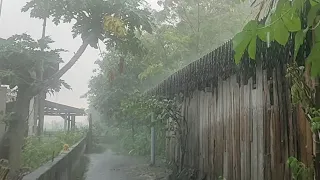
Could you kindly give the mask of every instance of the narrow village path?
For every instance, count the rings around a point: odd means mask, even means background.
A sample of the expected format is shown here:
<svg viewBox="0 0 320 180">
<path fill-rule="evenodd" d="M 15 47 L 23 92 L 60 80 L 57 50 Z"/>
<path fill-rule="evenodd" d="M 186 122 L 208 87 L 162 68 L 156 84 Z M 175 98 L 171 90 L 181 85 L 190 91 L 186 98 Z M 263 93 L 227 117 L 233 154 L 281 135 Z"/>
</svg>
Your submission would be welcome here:
<svg viewBox="0 0 320 180">
<path fill-rule="evenodd" d="M 150 167 L 145 159 L 129 156 L 120 155 L 110 150 L 108 150 L 101 154 L 93 154 L 89 155 L 90 161 L 89 165 L 88 170 L 85 175 L 85 180 L 164 180 L 166 175 L 163 167 L 158 166 L 154 167 Z"/>
<path fill-rule="evenodd" d="M 101 154 L 92 154 L 88 157 L 90 157 L 90 164 L 88 170 L 86 174 L 86 180 L 134 180 L 126 174 L 125 169 L 127 169 L 134 165 L 134 164 L 138 162 L 131 157 L 129 157 L 118 155 L 110 150 L 108 150 Z"/>
</svg>

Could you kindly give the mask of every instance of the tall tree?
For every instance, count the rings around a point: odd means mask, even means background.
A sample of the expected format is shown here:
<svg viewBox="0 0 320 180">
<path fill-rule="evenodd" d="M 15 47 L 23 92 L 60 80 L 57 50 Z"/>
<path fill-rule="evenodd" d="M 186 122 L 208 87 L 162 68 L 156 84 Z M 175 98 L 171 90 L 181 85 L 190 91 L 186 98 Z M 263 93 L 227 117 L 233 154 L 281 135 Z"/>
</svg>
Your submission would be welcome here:
<svg viewBox="0 0 320 180">
<path fill-rule="evenodd" d="M 0 40 L 0 78 L 3 83 L 9 85 L 11 88 L 18 87 L 16 101 L 14 104 L 13 114 L 9 122 L 8 137 L 10 142 L 9 145 L 9 154 L 10 176 L 11 179 L 15 179 L 19 171 L 21 150 L 23 143 L 23 138 L 27 129 L 27 125 L 29 113 L 29 105 L 30 101 L 33 96 L 30 91 L 33 84 L 37 82 L 35 73 L 37 64 L 41 61 L 44 61 L 44 68 L 49 74 L 55 71 L 58 64 L 62 62 L 59 53 L 65 50 L 59 49 L 50 49 L 49 44 L 53 42 L 50 38 L 46 37 L 41 43 L 32 39 L 29 35 L 25 34 L 20 35 L 15 35 L 5 40 Z M 61 79 L 48 86 L 49 91 L 53 90 L 57 91 L 60 89 L 60 85 L 65 85 L 68 87 Z M 43 52 L 40 47 L 40 44 L 44 47 Z"/>
<path fill-rule="evenodd" d="M 160 12 L 165 19 L 165 22 L 175 26 L 176 31 L 181 35 L 187 36 L 190 40 L 190 45 L 194 49 L 188 48 L 192 51 L 187 54 L 189 57 L 189 62 L 197 59 L 233 37 L 250 17 L 250 8 L 248 3 L 240 4 L 230 0 L 226 1 L 216 0 L 161 0 L 158 2 L 164 9 Z"/>
<path fill-rule="evenodd" d="M 37 109 L 36 110 L 36 117 L 40 117 L 39 118 L 37 129 L 37 135 L 39 136 L 43 133 L 44 119 L 44 107 L 46 96 L 45 90 L 41 90 L 35 101 Z M 42 31 L 41 40 L 45 40 L 44 39 L 46 36 L 47 19 L 49 18 L 49 4 L 48 0 L 47 1 L 43 1 L 40 7 L 39 8 L 43 9 L 43 12 L 40 18 L 43 20 Z M 43 61 L 40 61 L 38 65 L 36 73 L 37 73 L 37 77 L 38 81 L 43 81 L 43 76 L 44 72 L 43 67 Z M 44 51 L 44 46 L 41 46 L 41 50 Z"/>
<path fill-rule="evenodd" d="M 98 61 L 99 66 L 97 75 L 92 78 L 89 85 L 90 90 L 87 95 L 91 105 L 98 109 L 104 117 L 103 120 L 125 132 L 132 131 L 142 136 L 142 131 L 136 129 L 142 126 L 147 127 L 150 122 L 146 121 L 144 117 L 134 118 L 140 116 L 136 114 L 129 114 L 125 115 L 121 113 L 123 102 L 127 99 L 134 96 L 137 91 L 143 92 L 157 84 L 169 75 L 204 54 L 219 46 L 223 42 L 232 38 L 233 35 L 240 31 L 250 13 L 250 8 L 248 4 L 238 4 L 231 1 L 215 0 L 203 0 L 197 1 L 193 0 L 181 1 L 173 1 L 178 4 L 170 4 L 169 1 L 162 1 L 158 3 L 163 6 L 163 10 L 159 11 L 153 11 L 152 14 L 155 19 L 156 26 L 153 34 L 141 34 L 140 40 L 145 48 L 145 53 L 140 55 L 126 54 L 125 58 L 125 70 L 123 74 L 119 73 L 117 69 L 118 64 L 123 52 L 109 49 L 102 60 Z"/>
<path fill-rule="evenodd" d="M 159 5 L 163 6 L 163 10 L 154 13 L 158 27 L 155 31 L 154 35 L 148 35 L 143 38 L 148 47 L 149 53 L 145 58 L 149 66 L 140 76 L 142 78 L 149 76 L 158 77 L 154 84 L 155 84 L 171 73 L 181 68 L 187 64 L 201 57 L 220 45 L 230 39 L 242 28 L 246 21 L 248 21 L 251 15 L 249 4 L 240 4 L 233 1 L 207 0 L 168 1 L 159 1 Z M 161 72 L 161 69 L 164 70 L 164 75 L 159 76 Z"/>
<path fill-rule="evenodd" d="M 23 133 L 25 129 L 25 120 L 27 116 L 21 111 L 25 111 L 26 103 L 32 97 L 36 95 L 41 91 L 46 89 L 53 83 L 57 82 L 77 61 L 88 46 L 98 48 L 99 39 L 109 47 L 121 48 L 129 52 L 138 53 L 141 48 L 139 40 L 135 35 L 136 32 L 148 31 L 152 31 L 151 23 L 148 9 L 143 8 L 143 1 L 118 1 L 114 0 L 106 1 L 102 0 L 82 1 L 75 0 L 67 1 L 59 1 L 49 0 L 49 15 L 57 25 L 62 22 L 75 22 L 73 25 L 73 30 L 74 37 L 81 36 L 83 43 L 71 59 L 56 73 L 52 76 L 42 81 L 31 81 L 29 86 L 20 85 L 20 90 L 17 97 L 22 101 L 15 111 L 18 114 L 15 118 L 15 122 L 10 128 L 13 133 L 10 136 L 10 153 L 9 157 L 10 173 L 11 180 L 16 177 L 20 164 L 21 147 L 23 142 Z M 42 18 L 44 13 L 43 10 L 39 5 L 45 0 L 32 0 L 26 4 L 22 11 L 31 10 L 31 17 Z"/>
<path fill-rule="evenodd" d="M 140 39 L 146 50 L 144 54 L 140 56 L 129 54 L 125 57 L 125 64 L 126 70 L 121 77 L 118 73 L 113 82 L 108 82 L 109 74 L 114 74 L 122 52 L 114 50 L 107 52 L 103 60 L 99 61 L 100 71 L 98 75 L 91 80 L 89 93 L 92 97 L 90 99 L 95 106 L 105 110 L 107 106 L 110 110 L 116 108 L 120 103 L 122 97 L 127 97 L 123 94 L 129 94 L 137 90 L 143 91 L 157 84 L 167 76 L 196 58 L 218 46 L 223 42 L 231 38 L 235 33 L 241 29 L 244 22 L 250 14 L 250 9 L 248 4 L 238 4 L 231 1 L 226 2 L 219 0 L 202 0 L 198 1 L 190 0 L 188 1 L 160 1 L 159 4 L 164 7 L 162 11 L 154 11 L 153 14 L 157 27 L 152 34 L 142 34 Z M 219 28 L 223 26 L 223 31 Z M 195 49 L 198 45 L 199 49 Z"/>
<path fill-rule="evenodd" d="M 89 45 L 94 48 L 98 48 L 98 41 L 100 40 L 105 43 L 109 47 L 115 47 L 125 49 L 137 54 L 140 49 L 139 40 L 135 35 L 136 31 L 140 32 L 144 30 L 148 32 L 152 32 L 152 26 L 150 22 L 150 14 L 147 8 L 142 8 L 144 1 L 118 1 L 114 0 L 106 1 L 101 0 L 83 1 L 78 1 L 74 0 L 68 1 L 55 1 L 49 0 L 49 6 L 50 8 L 49 13 L 50 17 L 53 17 L 53 22 L 57 25 L 62 22 L 70 22 L 75 21 L 72 31 L 74 37 L 81 36 L 83 42 L 77 51 L 67 64 L 58 71 L 51 79 L 58 79 L 73 66 L 83 53 L 88 46 Z M 45 0 L 32 0 L 26 4 L 22 11 L 26 11 L 31 10 L 31 17 L 35 17 L 37 18 L 42 17 L 43 12 L 39 8 L 38 3 Z"/>
</svg>

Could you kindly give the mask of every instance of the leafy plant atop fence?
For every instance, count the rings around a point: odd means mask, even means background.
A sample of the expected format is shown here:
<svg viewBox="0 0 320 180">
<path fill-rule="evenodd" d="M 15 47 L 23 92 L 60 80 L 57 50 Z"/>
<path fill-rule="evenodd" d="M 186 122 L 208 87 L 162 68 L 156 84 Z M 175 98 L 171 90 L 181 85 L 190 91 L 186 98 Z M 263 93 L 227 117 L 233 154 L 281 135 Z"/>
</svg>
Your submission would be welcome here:
<svg viewBox="0 0 320 180">
<path fill-rule="evenodd" d="M 256 59 L 257 45 L 257 39 L 267 43 L 269 48 L 270 43 L 274 41 L 284 46 L 289 43 L 292 35 L 294 43 L 293 63 L 288 66 L 287 71 L 287 76 L 292 82 L 291 90 L 293 103 L 301 104 L 306 116 L 310 122 L 311 130 L 316 134 L 316 142 L 320 137 L 320 117 L 319 102 L 315 99 L 319 94 L 313 82 L 318 81 L 318 79 L 311 79 L 310 75 L 315 78 L 320 77 L 320 3 L 316 0 L 297 0 L 293 1 L 283 0 L 276 1 L 272 0 L 271 1 L 263 0 L 259 5 L 260 9 L 267 8 L 268 13 L 265 20 L 259 22 L 258 19 L 250 21 L 243 29 L 243 31 L 239 33 L 234 37 L 233 46 L 235 53 L 234 58 L 236 63 L 240 63 L 242 57 L 246 51 L 251 59 Z M 313 172 L 301 162 L 291 156 L 288 160 L 288 164 L 292 170 L 292 174 L 295 179 L 312 179 Z M 315 155 L 315 170 L 319 171 L 320 166 L 319 161 L 320 158 L 318 141 L 315 144 L 317 151 Z M 298 67 L 296 60 L 305 62 L 305 68 Z M 303 56 L 298 56 L 300 49 L 303 49 Z M 306 46 L 310 46 L 311 49 L 309 53 Z M 320 175 L 318 171 L 315 178 L 319 178 Z M 268 4 L 265 8 L 265 3 Z"/>
</svg>

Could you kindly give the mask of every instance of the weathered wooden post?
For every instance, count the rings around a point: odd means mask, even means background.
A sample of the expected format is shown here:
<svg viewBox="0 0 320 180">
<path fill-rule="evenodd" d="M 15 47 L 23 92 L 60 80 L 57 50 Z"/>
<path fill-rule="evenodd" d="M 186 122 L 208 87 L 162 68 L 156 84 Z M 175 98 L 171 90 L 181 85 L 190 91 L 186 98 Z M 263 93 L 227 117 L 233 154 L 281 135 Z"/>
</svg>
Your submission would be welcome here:
<svg viewBox="0 0 320 180">
<path fill-rule="evenodd" d="M 151 117 L 151 165 L 155 165 L 155 135 L 154 120 L 154 115 L 152 112 Z"/>
<path fill-rule="evenodd" d="M 69 132 L 71 128 L 71 116 L 72 115 L 68 114 L 67 119 L 67 131 Z"/>
<path fill-rule="evenodd" d="M 71 118 L 71 130 L 74 131 L 75 131 L 75 115 L 72 115 Z"/>
<path fill-rule="evenodd" d="M 63 116 L 64 122 L 64 130 L 66 133 L 68 124 L 68 119 L 67 115 L 65 115 Z"/>
<path fill-rule="evenodd" d="M 88 118 L 89 126 L 87 137 L 87 153 L 90 153 L 92 149 L 92 116 L 90 113 Z"/>
</svg>

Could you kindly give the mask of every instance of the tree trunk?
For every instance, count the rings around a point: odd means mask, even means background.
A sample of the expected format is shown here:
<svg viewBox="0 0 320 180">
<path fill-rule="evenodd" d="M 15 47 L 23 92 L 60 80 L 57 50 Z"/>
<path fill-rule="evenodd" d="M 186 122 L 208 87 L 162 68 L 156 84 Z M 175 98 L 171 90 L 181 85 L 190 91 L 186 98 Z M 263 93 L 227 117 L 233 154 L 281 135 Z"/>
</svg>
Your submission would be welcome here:
<svg viewBox="0 0 320 180">
<path fill-rule="evenodd" d="M 38 136 L 42 135 L 43 131 L 44 121 L 44 110 L 46 94 L 46 89 L 44 90 L 42 90 L 38 96 L 38 106 L 39 122 L 37 128 L 37 134 Z M 40 81 L 41 82 L 43 81 L 44 65 L 44 60 L 41 60 L 38 68 L 37 77 Z M 41 38 L 43 41 L 46 35 L 47 18 L 45 17 L 43 21 L 42 32 L 42 38 Z M 44 51 L 44 47 L 42 44 L 41 50 L 42 52 Z"/>
<path fill-rule="evenodd" d="M 9 175 L 9 180 L 15 180 L 18 178 L 21 162 L 21 153 L 23 144 L 24 136 L 25 131 L 27 124 L 29 105 L 31 98 L 47 88 L 51 83 L 60 79 L 78 60 L 84 52 L 89 44 L 90 40 L 94 35 L 92 34 L 85 40 L 78 50 L 67 64 L 63 67 L 55 74 L 43 84 L 36 87 L 34 87 L 30 90 L 28 85 L 23 85 L 19 86 L 15 108 L 15 114 L 13 120 L 10 122 L 9 129 L 10 148 L 9 155 L 9 166 L 10 170 Z"/>
<path fill-rule="evenodd" d="M 9 180 L 14 180 L 18 179 L 21 162 L 21 157 L 22 147 L 24 143 L 24 136 L 27 125 L 27 121 L 29 112 L 29 104 L 32 97 L 32 96 L 29 95 L 28 90 L 28 85 L 22 85 L 18 87 L 17 100 L 16 100 L 13 118 L 10 122 L 9 125 L 9 139 L 10 143 L 9 154 L 9 166 L 10 170 L 9 175 Z"/>
</svg>

